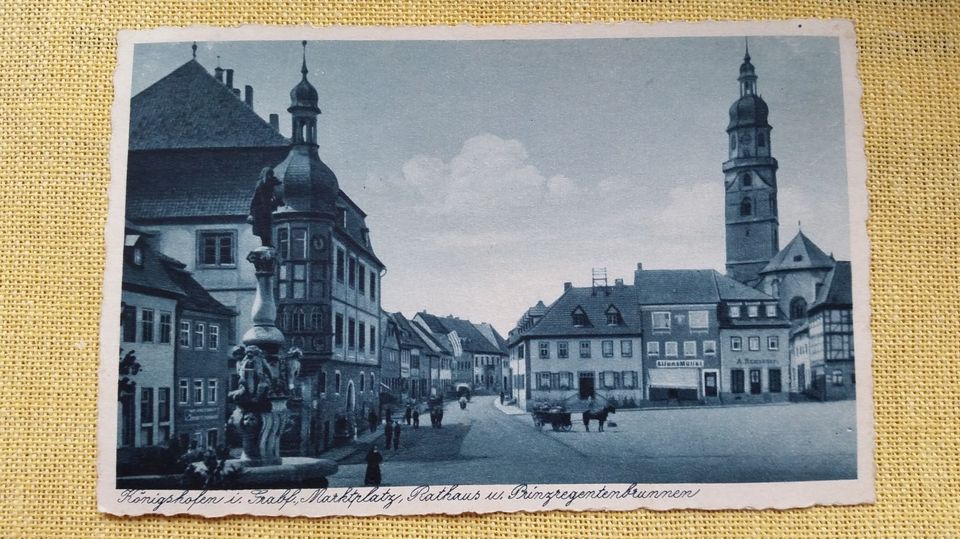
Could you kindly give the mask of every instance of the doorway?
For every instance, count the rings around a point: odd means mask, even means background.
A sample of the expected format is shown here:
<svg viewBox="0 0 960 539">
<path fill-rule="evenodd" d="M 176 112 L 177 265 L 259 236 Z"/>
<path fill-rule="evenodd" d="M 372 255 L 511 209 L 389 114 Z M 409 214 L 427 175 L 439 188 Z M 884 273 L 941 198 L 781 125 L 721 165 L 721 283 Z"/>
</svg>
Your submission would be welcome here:
<svg viewBox="0 0 960 539">
<path fill-rule="evenodd" d="M 595 372 L 590 372 L 582 371 L 578 373 L 579 381 L 579 400 L 587 400 L 591 398 L 595 395 Z"/>
<path fill-rule="evenodd" d="M 750 394 L 761 394 L 761 369 L 750 369 Z"/>
<path fill-rule="evenodd" d="M 704 393 L 705 397 L 716 397 L 718 394 L 718 386 L 717 382 L 718 376 L 716 371 L 704 371 Z"/>
</svg>

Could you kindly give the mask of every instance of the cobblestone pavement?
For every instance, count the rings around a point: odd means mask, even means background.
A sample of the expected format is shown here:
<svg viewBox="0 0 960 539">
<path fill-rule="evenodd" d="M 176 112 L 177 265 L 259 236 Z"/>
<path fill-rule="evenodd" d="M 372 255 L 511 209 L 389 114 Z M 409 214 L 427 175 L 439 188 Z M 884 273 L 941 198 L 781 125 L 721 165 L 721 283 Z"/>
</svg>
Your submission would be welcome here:
<svg viewBox="0 0 960 539">
<path fill-rule="evenodd" d="M 585 432 L 577 414 L 571 432 L 537 431 L 529 415 L 507 415 L 495 408 L 492 397 L 475 397 L 464 412 L 454 401 L 446 407 L 443 429 L 431 429 L 428 421 L 417 430 L 403 426 L 400 451 L 387 450 L 382 468 L 385 485 L 452 484 L 749 482 L 848 479 L 856 476 L 856 418 L 854 402 L 815 403 L 625 411 L 610 416 L 617 426 L 608 426 L 605 432 Z M 330 478 L 332 487 L 362 486 L 365 464 L 356 457 L 341 463 L 339 472 Z"/>
</svg>

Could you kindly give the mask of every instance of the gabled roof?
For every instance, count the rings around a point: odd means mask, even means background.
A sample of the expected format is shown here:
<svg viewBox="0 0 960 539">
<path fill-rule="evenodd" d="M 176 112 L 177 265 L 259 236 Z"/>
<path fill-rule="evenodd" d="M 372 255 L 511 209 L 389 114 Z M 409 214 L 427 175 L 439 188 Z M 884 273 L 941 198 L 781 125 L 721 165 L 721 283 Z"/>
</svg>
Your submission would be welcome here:
<svg viewBox="0 0 960 539">
<path fill-rule="evenodd" d="M 718 272 L 714 272 L 718 293 L 722 301 L 730 301 L 743 300 L 747 301 L 756 300 L 773 300 L 776 299 L 756 289 L 739 282 Z"/>
<path fill-rule="evenodd" d="M 435 336 L 445 336 L 452 332 L 456 332 L 461 341 L 462 348 L 465 352 L 487 354 L 501 354 L 505 353 L 499 346 L 490 341 L 472 322 L 451 316 L 441 317 L 422 312 L 417 314 Z M 445 349 L 450 348 L 450 342 L 444 342 Z M 442 342 L 447 340 L 437 338 Z"/>
<path fill-rule="evenodd" d="M 130 288 L 149 293 L 158 293 L 163 296 L 180 299 L 186 296 L 186 292 L 170 277 L 164 262 L 165 257 L 147 245 L 145 241 L 141 239 L 135 245 L 124 248 L 124 261 L 122 279 L 123 288 Z M 133 250 L 139 248 L 142 254 L 142 262 L 138 265 L 133 263 Z"/>
<path fill-rule="evenodd" d="M 831 269 L 835 263 L 833 257 L 826 254 L 815 244 L 800 231 L 784 248 L 780 250 L 760 272 L 761 274 L 784 271 L 807 269 Z"/>
<path fill-rule="evenodd" d="M 418 348 L 428 352 L 430 348 L 420 337 L 413 327 L 411 323 L 402 313 L 398 312 L 390 315 L 397 324 L 399 332 L 399 344 L 401 348 Z"/>
<path fill-rule="evenodd" d="M 533 328 L 517 336 L 518 339 L 530 337 L 568 336 L 634 335 L 639 333 L 640 323 L 638 316 L 636 287 L 627 285 L 599 288 L 585 287 L 569 287 L 547 310 L 543 317 Z M 613 304 L 622 315 L 623 325 L 606 325 L 606 310 Z M 582 309 L 590 321 L 590 326 L 581 327 L 575 326 L 572 314 L 578 308 Z"/>
<path fill-rule="evenodd" d="M 635 283 L 639 305 L 688 304 L 701 304 L 718 303 L 721 299 L 716 280 L 714 270 L 640 270 L 635 273 Z"/>
<path fill-rule="evenodd" d="M 473 325 L 493 344 L 499 348 L 502 354 L 507 354 L 509 353 L 507 349 L 506 341 L 491 324 L 485 322 Z"/>
<path fill-rule="evenodd" d="M 289 142 L 260 117 L 228 88 L 213 77 L 193 58 L 131 99 L 129 145 L 129 150 L 265 147 L 287 147 Z"/>
<path fill-rule="evenodd" d="M 834 267 L 826 277 L 819 293 L 808 311 L 812 313 L 830 307 L 844 307 L 848 308 L 852 307 L 852 278 L 850 261 L 838 261 Z"/>
<path fill-rule="evenodd" d="M 165 255 L 160 254 L 161 260 L 171 280 L 177 284 L 186 294 L 180 301 L 181 307 L 188 310 L 230 317 L 237 315 L 236 311 L 224 305 L 210 295 L 205 288 L 196 281 L 183 263 Z"/>
</svg>

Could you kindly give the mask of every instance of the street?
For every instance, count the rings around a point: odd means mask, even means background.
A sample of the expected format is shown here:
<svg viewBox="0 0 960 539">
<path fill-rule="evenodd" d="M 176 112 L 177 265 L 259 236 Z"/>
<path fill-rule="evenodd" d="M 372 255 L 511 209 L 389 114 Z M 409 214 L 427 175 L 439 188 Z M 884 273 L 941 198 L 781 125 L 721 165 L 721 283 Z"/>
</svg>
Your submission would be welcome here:
<svg viewBox="0 0 960 539">
<path fill-rule="evenodd" d="M 578 414 L 574 414 L 572 432 L 537 431 L 529 414 L 509 415 L 496 408 L 493 397 L 475 397 L 464 411 L 453 401 L 446 406 L 442 429 L 431 429 L 426 414 L 419 429 L 403 426 L 399 451 L 381 449 L 385 458 L 381 467 L 384 485 L 453 484 L 754 482 L 853 479 L 856 475 L 856 424 L 854 401 L 753 406 L 709 407 L 644 410 L 622 410 L 609 417 L 617 426 L 607 426 L 605 432 L 596 432 L 595 422 L 587 433 Z M 341 463 L 338 473 L 330 478 L 330 487 L 362 486 L 365 468 L 362 454 Z"/>
</svg>

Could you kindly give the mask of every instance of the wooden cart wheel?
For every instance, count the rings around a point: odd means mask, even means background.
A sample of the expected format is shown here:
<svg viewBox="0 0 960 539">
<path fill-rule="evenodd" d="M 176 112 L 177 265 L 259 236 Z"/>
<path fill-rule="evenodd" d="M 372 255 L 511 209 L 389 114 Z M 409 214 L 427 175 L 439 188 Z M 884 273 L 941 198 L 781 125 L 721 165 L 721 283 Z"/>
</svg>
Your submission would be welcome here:
<svg viewBox="0 0 960 539">
<path fill-rule="evenodd" d="M 569 423 L 562 426 L 562 430 L 566 432 L 571 430 L 572 428 L 572 424 L 569 424 Z"/>
<path fill-rule="evenodd" d="M 561 429 L 561 425 L 558 423 L 552 423 L 552 427 L 554 431 L 558 431 Z"/>
</svg>

